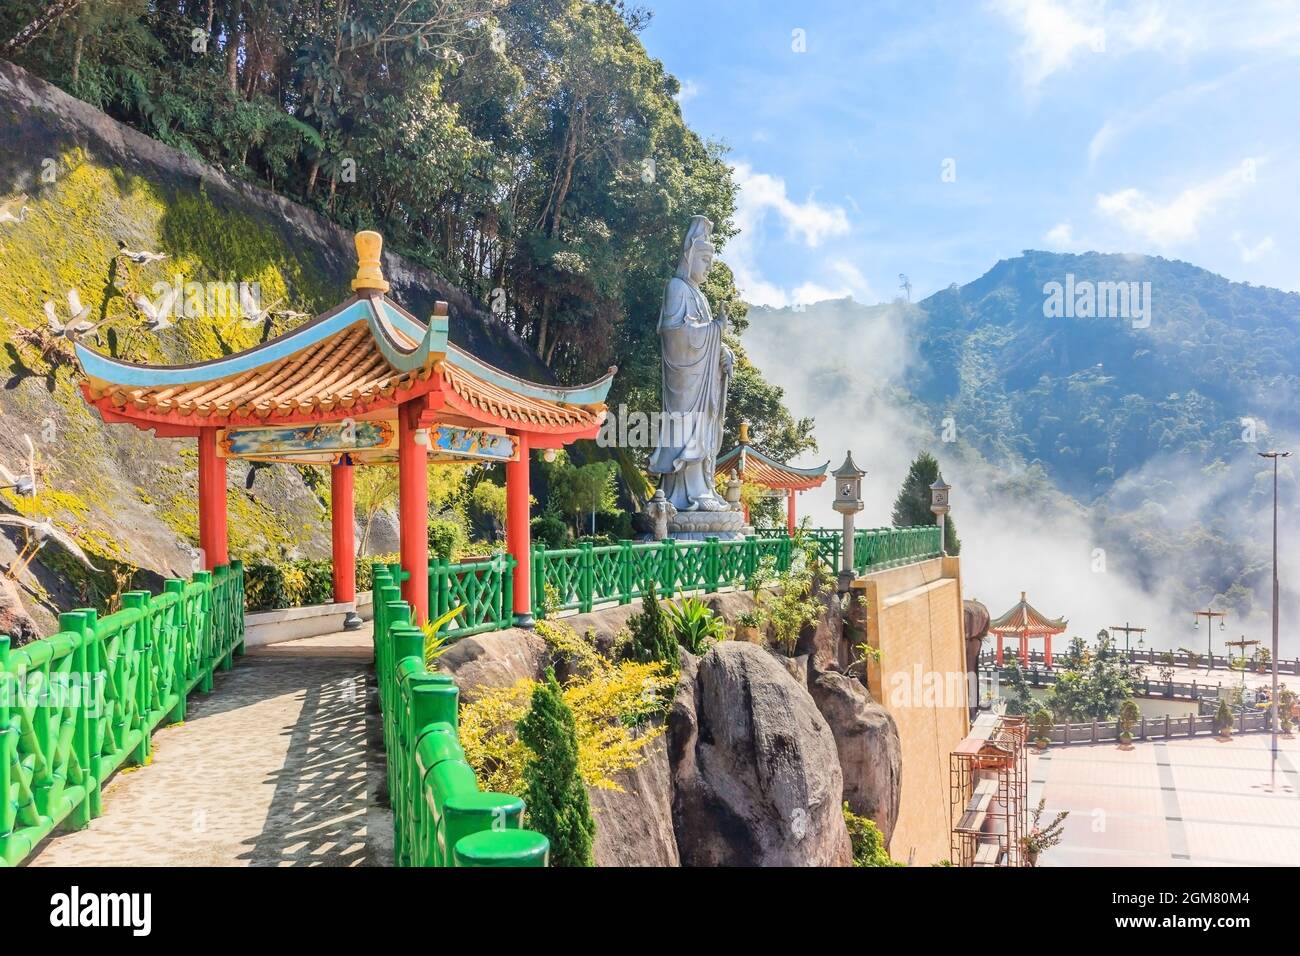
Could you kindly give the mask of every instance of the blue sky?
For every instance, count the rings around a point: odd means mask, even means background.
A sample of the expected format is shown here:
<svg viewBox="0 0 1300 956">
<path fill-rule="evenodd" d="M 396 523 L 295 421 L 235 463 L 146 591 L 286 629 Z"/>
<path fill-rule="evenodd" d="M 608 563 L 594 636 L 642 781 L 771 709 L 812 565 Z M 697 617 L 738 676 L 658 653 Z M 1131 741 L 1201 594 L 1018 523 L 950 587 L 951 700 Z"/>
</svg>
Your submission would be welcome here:
<svg viewBox="0 0 1300 956">
<path fill-rule="evenodd" d="M 655 15 L 642 41 L 683 83 L 682 110 L 694 130 L 728 144 L 742 189 L 738 222 L 744 231 L 722 251 L 749 301 L 781 305 L 849 294 L 866 303 L 899 296 L 899 272 L 909 275 L 915 300 L 953 282 L 966 283 L 1022 249 L 1148 253 L 1186 260 L 1236 280 L 1300 291 L 1300 2 L 1099 2 L 1095 0 L 990 0 L 986 2 L 776 2 L 769 0 L 643 0 Z"/>
</svg>

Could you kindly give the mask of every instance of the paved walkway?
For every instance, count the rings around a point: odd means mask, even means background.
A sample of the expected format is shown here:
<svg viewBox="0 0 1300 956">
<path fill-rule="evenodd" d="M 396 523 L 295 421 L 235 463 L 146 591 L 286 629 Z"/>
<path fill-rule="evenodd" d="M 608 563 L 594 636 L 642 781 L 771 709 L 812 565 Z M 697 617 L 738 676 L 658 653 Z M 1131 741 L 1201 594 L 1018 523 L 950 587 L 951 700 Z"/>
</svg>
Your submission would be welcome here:
<svg viewBox="0 0 1300 956">
<path fill-rule="evenodd" d="M 230 672 L 218 672 L 211 695 L 192 694 L 185 723 L 161 728 L 154 736 L 154 759 L 149 766 L 118 773 L 104 789 L 104 813 L 86 829 L 52 836 L 29 863 L 38 866 L 144 865 L 153 866 L 216 866 L 383 865 L 391 859 L 391 828 L 387 811 L 376 808 L 373 796 L 383 771 L 367 747 L 366 682 L 371 654 L 369 630 L 250 649 Z"/>
<path fill-rule="evenodd" d="M 1300 859 L 1300 739 L 1281 739 L 1275 780 L 1270 778 L 1270 734 L 1239 734 L 1226 743 L 1208 735 L 1136 743 L 1126 752 L 1114 744 L 1055 746 L 1029 757 L 1030 807 L 1045 797 L 1044 824 L 1058 810 L 1069 810 L 1062 844 L 1042 854 L 1039 866 L 1148 866 L 1295 865 Z"/>
</svg>

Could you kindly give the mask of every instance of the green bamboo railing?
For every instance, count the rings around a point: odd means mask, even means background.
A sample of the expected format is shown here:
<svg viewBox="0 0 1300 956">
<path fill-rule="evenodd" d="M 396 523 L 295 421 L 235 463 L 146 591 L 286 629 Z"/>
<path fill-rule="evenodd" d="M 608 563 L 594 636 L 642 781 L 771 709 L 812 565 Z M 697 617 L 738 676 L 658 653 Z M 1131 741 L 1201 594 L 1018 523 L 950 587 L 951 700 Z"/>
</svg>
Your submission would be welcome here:
<svg viewBox="0 0 1300 956">
<path fill-rule="evenodd" d="M 230 669 L 234 654 L 243 654 L 243 569 L 238 561 L 210 572 L 197 572 L 190 581 L 168 580 L 159 596 L 136 590 L 123 595 L 123 609 L 100 620 L 93 609 L 81 609 L 60 615 L 60 632 L 13 650 L 8 637 L 0 636 L 0 865 L 15 865 L 66 819 L 74 829 L 84 827 L 102 813 L 102 785 L 123 764 L 143 765 L 150 760 L 152 732 L 160 723 L 184 719 L 187 695 L 196 687 L 205 693 L 211 689 L 213 669 Z"/>
<path fill-rule="evenodd" d="M 726 587 L 751 588 L 764 565 L 780 573 L 789 569 L 796 542 L 782 531 L 764 531 L 741 540 L 665 541 L 648 543 L 623 541 L 615 545 L 549 549 L 537 544 L 532 549 L 532 613 L 539 619 L 556 610 L 591 611 L 596 605 L 614 602 L 625 604 L 647 592 L 652 584 L 660 597 L 671 598 L 684 593 L 710 593 Z M 854 533 L 854 567 L 857 574 L 937 557 L 941 553 L 938 527 L 865 529 Z M 843 533 L 829 529 L 808 529 L 801 533 L 803 542 L 815 549 L 818 558 L 834 573 L 839 567 Z"/>
<path fill-rule="evenodd" d="M 378 563 L 374 566 L 375 660 L 388 771 L 388 793 L 394 821 L 394 863 L 399 866 L 447 867 L 452 866 L 546 866 L 550 847 L 546 837 L 523 828 L 525 804 L 516 796 L 480 791 L 473 769 L 466 763 L 458 735 L 458 687 L 449 675 L 428 670 L 422 630 L 412 625 L 410 607 L 399 599 L 401 569 Z M 448 576 L 445 567 L 437 572 L 443 581 Z"/>
</svg>

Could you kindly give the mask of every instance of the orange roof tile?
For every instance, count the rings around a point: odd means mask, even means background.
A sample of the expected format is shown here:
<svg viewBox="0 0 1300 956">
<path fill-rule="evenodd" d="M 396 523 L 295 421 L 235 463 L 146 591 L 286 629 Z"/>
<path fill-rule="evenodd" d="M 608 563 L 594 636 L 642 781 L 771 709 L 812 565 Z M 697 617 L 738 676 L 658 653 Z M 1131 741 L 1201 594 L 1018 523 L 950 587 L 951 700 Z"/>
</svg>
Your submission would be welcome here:
<svg viewBox="0 0 1300 956">
<path fill-rule="evenodd" d="M 990 622 L 988 630 L 992 633 L 1017 634 L 1055 634 L 1064 632 L 1069 624 L 1065 618 L 1049 619 L 1027 602 L 1025 592 L 1021 592 L 1020 601 L 1009 610 L 995 620 Z"/>
</svg>

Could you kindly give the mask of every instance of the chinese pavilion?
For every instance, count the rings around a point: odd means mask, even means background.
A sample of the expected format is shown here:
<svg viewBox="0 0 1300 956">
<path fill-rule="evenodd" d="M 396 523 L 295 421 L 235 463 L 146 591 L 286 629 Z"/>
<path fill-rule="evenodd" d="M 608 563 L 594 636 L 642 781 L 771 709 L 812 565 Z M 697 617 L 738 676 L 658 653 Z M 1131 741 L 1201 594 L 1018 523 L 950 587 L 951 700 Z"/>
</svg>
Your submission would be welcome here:
<svg viewBox="0 0 1300 956">
<path fill-rule="evenodd" d="M 996 662 L 1000 668 L 1003 664 L 1003 645 L 1004 637 L 1018 638 L 1020 642 L 1019 657 L 1022 666 L 1028 666 L 1029 658 L 1028 642 L 1030 638 L 1042 637 L 1045 641 L 1044 662 L 1047 667 L 1052 667 L 1052 636 L 1064 633 L 1069 622 L 1065 619 L 1048 619 L 1027 602 L 1026 593 L 1022 591 L 1019 602 L 1002 615 L 989 623 L 988 631 L 996 635 Z"/>
<path fill-rule="evenodd" d="M 769 496 L 786 498 L 787 532 L 793 536 L 796 526 L 796 493 L 813 489 L 824 483 L 829 462 L 814 468 L 797 468 L 774 460 L 750 444 L 749 423 L 742 423 L 740 427 L 739 444 L 718 458 L 715 467 L 715 479 L 720 482 L 729 479 L 733 471 L 744 481 L 762 487 Z M 745 522 L 749 524 L 749 508 L 745 506 Z"/>
<path fill-rule="evenodd" d="M 582 438 L 595 438 L 606 413 L 605 399 L 615 370 L 587 386 L 559 387 L 528 382 L 488 365 L 448 341 L 448 308 L 440 301 L 426 324 L 389 299 L 380 263 L 382 236 L 369 230 L 355 235 L 359 264 L 351 298 L 298 328 L 253 348 L 210 361 L 180 366 L 136 365 L 105 356 L 76 342 L 84 396 L 107 423 L 126 423 L 168 438 L 198 439 L 199 536 L 203 562 L 208 569 L 227 562 L 226 462 L 231 459 L 330 465 L 334 599 L 341 603 L 355 602 L 353 466 L 397 465 L 399 476 L 400 561 L 408 576 L 402 594 L 422 622 L 428 618 L 428 462 L 470 460 L 505 463 L 507 494 L 507 549 L 514 560 L 513 606 L 518 624 L 530 624 L 529 460 L 532 450 L 557 448 Z"/>
</svg>

